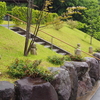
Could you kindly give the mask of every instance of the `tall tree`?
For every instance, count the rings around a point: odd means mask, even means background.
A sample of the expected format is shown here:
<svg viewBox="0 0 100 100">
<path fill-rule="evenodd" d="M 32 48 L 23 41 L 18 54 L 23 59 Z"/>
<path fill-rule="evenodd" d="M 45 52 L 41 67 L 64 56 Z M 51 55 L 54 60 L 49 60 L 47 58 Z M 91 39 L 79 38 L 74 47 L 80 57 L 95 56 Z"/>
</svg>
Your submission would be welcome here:
<svg viewBox="0 0 100 100">
<path fill-rule="evenodd" d="M 91 2 L 88 9 L 86 11 L 85 9 L 84 21 L 87 25 L 86 30 L 87 32 L 90 36 L 90 44 L 92 44 L 92 37 L 97 33 L 95 32 L 99 32 L 100 30 L 100 8 L 98 4 L 99 3 L 93 2 Z"/>
<path fill-rule="evenodd" d="M 28 2 L 27 15 L 27 23 L 26 34 L 26 38 L 24 52 L 24 56 L 27 56 L 31 48 L 35 41 L 35 39 L 38 33 L 40 27 L 39 27 L 43 17 L 43 13 L 44 11 L 48 11 L 48 7 L 52 4 L 52 0 L 44 0 L 44 4 L 43 5 L 42 10 L 41 10 L 37 20 L 35 29 L 34 33 L 34 37 L 32 37 L 32 39 L 30 43 L 29 42 L 29 34 L 30 36 L 29 32 L 30 34 L 30 29 L 32 17 L 32 9 L 33 9 L 35 5 L 34 4 L 34 0 L 27 0 Z M 28 44 L 29 44 L 29 45 L 28 46 Z"/>
</svg>

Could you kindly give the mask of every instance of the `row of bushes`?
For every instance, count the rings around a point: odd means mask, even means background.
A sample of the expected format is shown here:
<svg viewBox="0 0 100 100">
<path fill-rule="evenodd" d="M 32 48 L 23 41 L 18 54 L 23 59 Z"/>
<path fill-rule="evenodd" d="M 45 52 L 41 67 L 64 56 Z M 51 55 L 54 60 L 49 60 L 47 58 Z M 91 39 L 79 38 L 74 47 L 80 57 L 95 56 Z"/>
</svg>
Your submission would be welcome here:
<svg viewBox="0 0 100 100">
<path fill-rule="evenodd" d="M 27 7 L 21 7 L 15 6 L 12 10 L 12 15 L 26 22 L 27 20 Z M 57 17 L 59 16 L 55 13 L 50 13 L 42 11 L 42 17 L 41 24 L 45 24 L 45 23 L 53 21 L 56 17 Z M 32 19 L 31 24 L 36 24 L 37 20 L 39 20 L 39 16 L 41 11 L 32 9 Z M 19 24 L 22 22 L 19 21 L 18 23 L 18 20 L 14 19 L 12 20 L 16 23 L 14 24 Z"/>
<path fill-rule="evenodd" d="M 36 78 L 37 77 L 41 77 L 39 78 L 46 80 L 46 81 L 50 81 L 54 78 L 52 77 L 58 73 L 58 72 L 51 73 L 48 69 L 41 66 L 40 67 L 41 60 L 35 60 L 33 61 L 29 60 L 15 59 L 15 61 L 10 64 L 12 65 L 8 66 L 8 74 L 13 77 L 17 78 L 21 78 L 29 76 L 30 77 Z M 63 64 L 65 60 L 69 61 L 74 60 L 81 61 L 84 59 L 80 56 L 63 56 L 65 57 L 51 56 L 53 57 L 48 57 L 47 60 L 51 63 L 58 65 L 59 65 Z"/>
<path fill-rule="evenodd" d="M 83 61 L 85 59 L 81 56 L 73 55 L 67 55 L 63 57 L 59 57 L 55 55 L 54 56 L 50 56 L 46 59 L 51 63 L 52 63 L 56 65 L 61 65 L 65 62 L 63 61 Z"/>
<path fill-rule="evenodd" d="M 12 11 L 7 11 L 7 9 L 6 2 L 0 2 L 0 24 L 2 22 L 4 17 L 6 14 L 7 13 L 11 14 L 20 19 L 26 22 L 27 20 L 27 7 L 23 7 L 15 6 L 16 7 L 12 8 Z M 57 16 L 58 18 L 58 14 L 54 13 L 50 13 L 43 11 L 42 13 L 42 17 L 41 24 L 45 24 L 45 23 L 53 21 Z M 41 11 L 32 9 L 32 20 L 31 24 L 36 24 L 37 21 L 39 17 L 39 15 Z M 16 19 L 13 18 L 12 21 L 13 19 L 14 23 L 18 25 L 22 23 Z"/>
</svg>

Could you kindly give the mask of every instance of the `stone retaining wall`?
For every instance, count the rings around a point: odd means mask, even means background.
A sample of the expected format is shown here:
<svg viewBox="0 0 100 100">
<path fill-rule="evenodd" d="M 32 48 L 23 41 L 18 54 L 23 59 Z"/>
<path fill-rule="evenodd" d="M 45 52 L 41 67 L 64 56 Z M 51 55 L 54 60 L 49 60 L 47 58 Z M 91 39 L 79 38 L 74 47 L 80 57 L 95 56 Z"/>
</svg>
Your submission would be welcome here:
<svg viewBox="0 0 100 100">
<path fill-rule="evenodd" d="M 81 96 L 86 95 L 87 92 L 92 90 L 93 87 L 96 81 L 99 80 L 100 76 L 100 61 L 96 60 L 95 58 L 87 57 L 86 56 L 86 61 L 81 62 L 69 61 L 71 62 L 66 61 L 63 66 L 59 67 L 61 68 L 53 67 L 49 67 L 48 69 L 52 72 L 58 71 L 58 72 L 54 77 L 53 81 L 51 82 L 47 82 L 39 78 L 35 78 L 33 79 L 29 77 L 24 78 L 17 81 L 13 84 L 6 81 L 0 81 L 0 100 L 77 100 L 75 99 Z M 100 53 L 97 53 L 93 55 L 99 58 L 100 58 Z"/>
</svg>

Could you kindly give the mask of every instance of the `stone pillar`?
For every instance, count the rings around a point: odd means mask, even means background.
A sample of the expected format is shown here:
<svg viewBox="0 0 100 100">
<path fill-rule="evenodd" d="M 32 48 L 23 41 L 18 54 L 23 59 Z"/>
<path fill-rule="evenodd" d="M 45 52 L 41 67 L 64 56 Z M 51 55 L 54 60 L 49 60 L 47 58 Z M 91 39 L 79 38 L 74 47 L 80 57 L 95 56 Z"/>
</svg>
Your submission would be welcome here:
<svg viewBox="0 0 100 100">
<path fill-rule="evenodd" d="M 80 49 L 76 49 L 75 51 L 75 55 L 80 56 L 81 56 L 81 50 Z"/>
<path fill-rule="evenodd" d="M 93 53 L 93 47 L 91 45 L 89 48 L 89 53 Z"/>
<path fill-rule="evenodd" d="M 31 48 L 30 53 L 33 55 L 37 55 L 37 51 L 36 44 L 33 44 Z"/>
<path fill-rule="evenodd" d="M 79 42 L 77 45 L 78 50 L 79 49 L 81 49 L 81 46 Z"/>
<path fill-rule="evenodd" d="M 80 56 L 81 56 L 81 48 L 80 43 L 78 43 L 76 48 L 75 51 L 75 55 Z"/>
</svg>

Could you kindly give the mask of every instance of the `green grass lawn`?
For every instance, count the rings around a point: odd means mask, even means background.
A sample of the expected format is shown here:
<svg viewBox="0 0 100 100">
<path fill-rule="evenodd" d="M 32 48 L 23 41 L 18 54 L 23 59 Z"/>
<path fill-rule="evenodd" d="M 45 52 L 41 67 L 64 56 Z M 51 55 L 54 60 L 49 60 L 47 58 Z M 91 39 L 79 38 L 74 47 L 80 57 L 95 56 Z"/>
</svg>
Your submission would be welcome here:
<svg viewBox="0 0 100 100">
<path fill-rule="evenodd" d="M 7 65 L 8 67 L 11 63 L 13 61 L 17 58 L 22 59 L 28 59 L 32 60 L 41 59 L 42 61 L 41 66 L 46 67 L 51 67 L 56 66 L 50 63 L 46 61 L 48 60 L 46 60 L 48 56 L 51 56 L 56 55 L 61 56 L 47 48 L 44 47 L 38 44 L 37 45 L 37 51 L 38 55 L 30 55 L 30 53 L 27 57 L 23 56 L 24 46 L 24 44 L 25 38 L 17 34 L 10 30 L 8 30 L 8 29 L 1 26 L 0 27 L 0 58 L 1 56 L 0 63 L 0 71 L 2 74 L 0 77 L 0 81 L 4 81 L 3 80 L 12 82 L 17 79 L 12 79 L 12 78 L 8 76 L 6 72 L 7 72 Z"/>
<path fill-rule="evenodd" d="M 88 52 L 89 45 L 90 46 L 94 47 L 92 48 L 94 49 L 98 47 L 100 47 L 98 44 L 100 44 L 100 41 L 97 40 L 93 38 L 93 43 L 91 46 L 89 42 L 90 42 L 90 36 L 85 33 L 81 31 L 76 29 L 72 29 L 70 28 L 65 24 L 64 23 L 64 27 L 59 30 L 55 30 L 55 28 L 51 25 L 50 25 L 46 27 L 40 28 L 40 30 L 41 30 L 48 33 L 53 36 L 69 44 L 70 44 L 75 47 L 76 47 L 78 42 L 79 44 L 80 42 L 82 51 Z M 76 50 L 72 47 L 71 47 L 68 45 L 64 43 L 57 40 L 58 39 L 53 38 L 53 43 L 58 46 L 73 54 L 74 54 L 74 50 Z M 40 31 L 39 30 L 38 36 L 45 39 L 46 40 L 50 42 L 51 42 L 52 37 L 47 35 Z M 25 28 L 25 25 L 21 25 L 22 28 Z M 34 32 L 34 28 L 31 28 L 31 31 Z M 89 56 L 87 55 L 82 53 L 83 56 Z"/>
<path fill-rule="evenodd" d="M 3 21 L 2 25 L 3 24 L 8 24 L 8 21 Z M 9 24 L 14 24 L 13 21 L 9 21 Z"/>
<path fill-rule="evenodd" d="M 59 55 L 49 49 L 45 48 L 42 46 L 38 44 L 37 45 L 37 49 L 38 55 L 30 55 L 29 53 L 28 57 L 23 56 L 24 46 L 25 38 L 19 35 L 8 29 L 1 26 L 0 27 L 0 58 L 1 56 L 0 63 L 0 72 L 2 72 L 2 75 L 0 76 L 0 80 L 6 80 L 12 82 L 17 79 L 13 79 L 7 75 L 7 66 L 9 66 L 11 62 L 15 60 L 16 58 L 23 59 L 29 59 L 31 60 L 42 59 L 42 61 L 41 66 L 48 67 L 53 66 L 51 67 L 56 66 L 52 64 L 48 62 L 47 61 L 46 59 L 48 56 Z M 80 31 L 76 29 L 71 29 L 65 24 L 64 23 L 64 27 L 59 30 L 55 30 L 53 26 L 51 25 L 44 27 L 40 28 L 40 30 L 41 30 L 48 33 L 53 36 L 60 39 L 61 40 L 76 47 L 77 43 L 80 43 L 81 45 L 81 49 L 86 52 L 88 52 L 88 50 L 89 46 L 93 46 L 94 49 L 98 47 L 99 47 L 100 41 L 97 41 L 97 40 L 93 38 L 93 44 L 91 45 L 89 44 L 90 38 L 90 36 L 85 34 L 85 33 Z M 53 39 L 53 44 L 54 44 L 60 47 L 73 54 L 75 49 L 59 41 L 54 38 Z M 40 31 L 39 30 L 38 36 L 45 39 L 46 40 L 50 42 L 51 42 L 52 37 L 47 35 Z M 34 32 L 34 28 L 31 28 L 31 32 Z M 21 25 L 22 28 L 25 28 L 25 25 Z M 82 55 L 87 57 L 89 55 L 82 54 Z M 60 54 L 59 56 L 61 56 Z"/>
</svg>

